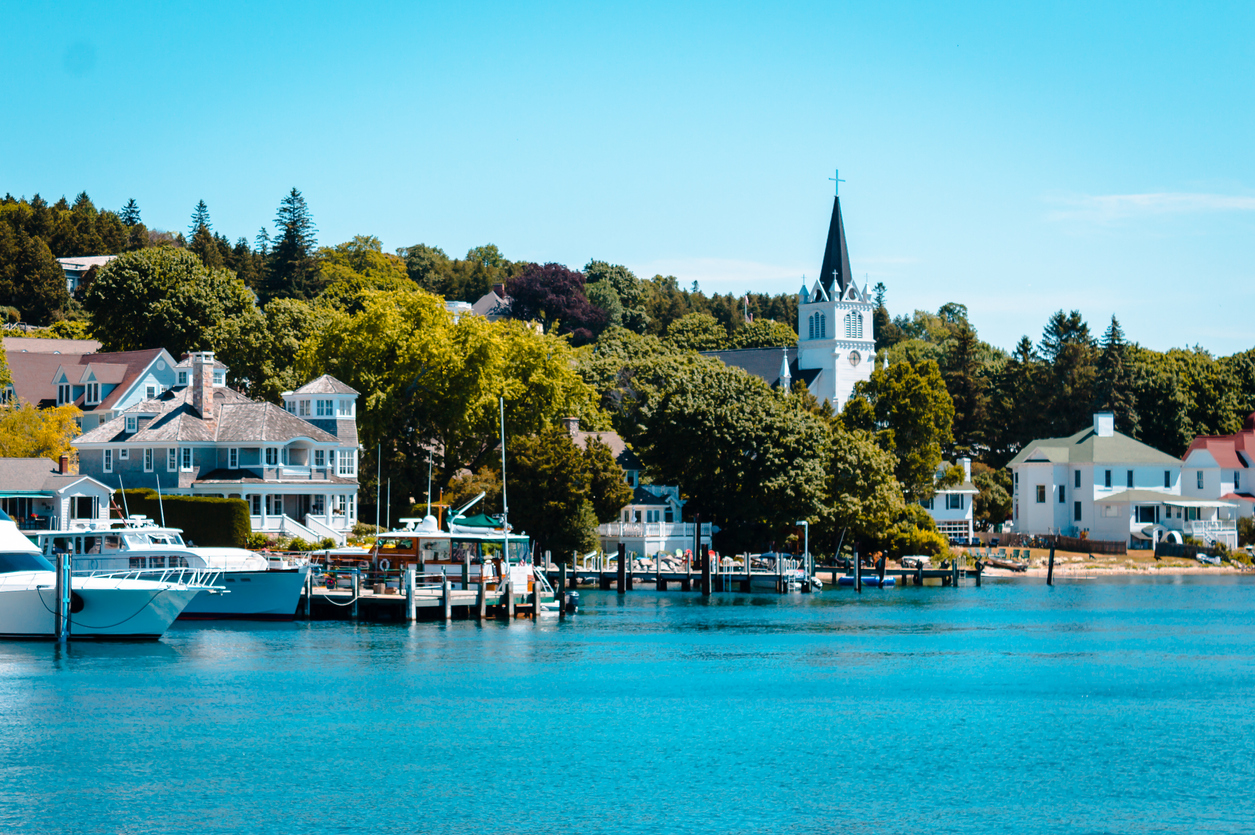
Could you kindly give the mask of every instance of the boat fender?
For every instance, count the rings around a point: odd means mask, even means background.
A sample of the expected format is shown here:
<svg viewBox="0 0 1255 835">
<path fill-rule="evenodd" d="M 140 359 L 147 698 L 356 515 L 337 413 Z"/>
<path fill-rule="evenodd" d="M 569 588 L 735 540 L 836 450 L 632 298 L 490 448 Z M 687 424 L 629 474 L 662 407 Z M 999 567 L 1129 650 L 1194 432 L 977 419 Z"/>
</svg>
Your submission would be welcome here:
<svg viewBox="0 0 1255 835">
<path fill-rule="evenodd" d="M 82 611 L 85 605 L 84 599 L 75 591 L 71 591 L 71 599 L 70 612 L 73 614 L 77 614 Z"/>
<path fill-rule="evenodd" d="M 378 564 L 378 568 L 382 571 L 386 571 L 390 569 L 390 561 L 387 559 L 381 559 Z"/>
</svg>

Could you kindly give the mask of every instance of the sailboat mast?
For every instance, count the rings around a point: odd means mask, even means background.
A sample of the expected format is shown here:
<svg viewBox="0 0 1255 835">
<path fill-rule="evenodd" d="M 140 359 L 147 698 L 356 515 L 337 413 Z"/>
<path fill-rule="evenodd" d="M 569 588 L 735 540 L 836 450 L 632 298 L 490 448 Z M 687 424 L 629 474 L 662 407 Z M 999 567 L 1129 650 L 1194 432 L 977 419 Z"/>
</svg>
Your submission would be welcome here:
<svg viewBox="0 0 1255 835">
<path fill-rule="evenodd" d="M 503 532 L 503 557 L 505 566 L 510 566 L 508 547 L 509 540 L 508 509 L 506 486 L 506 456 L 504 422 L 504 398 L 499 396 L 500 420 L 500 435 L 502 478 L 502 494 L 503 510 L 502 514 Z"/>
</svg>

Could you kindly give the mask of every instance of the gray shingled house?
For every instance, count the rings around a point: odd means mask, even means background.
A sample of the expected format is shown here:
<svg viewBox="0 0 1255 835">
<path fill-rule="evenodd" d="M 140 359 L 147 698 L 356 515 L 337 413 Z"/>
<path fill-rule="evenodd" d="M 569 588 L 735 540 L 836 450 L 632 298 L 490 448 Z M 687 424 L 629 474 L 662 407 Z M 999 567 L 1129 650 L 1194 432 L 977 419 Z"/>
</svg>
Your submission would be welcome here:
<svg viewBox="0 0 1255 835">
<path fill-rule="evenodd" d="M 116 488 L 160 488 L 164 493 L 242 498 L 249 505 L 253 531 L 281 533 L 311 540 L 330 538 L 342 545 L 357 520 L 357 475 L 359 446 L 355 421 L 356 391 L 327 375 L 284 395 L 285 408 L 251 399 L 225 386 L 221 366 L 208 351 L 190 354 L 188 382 L 131 407 L 103 425 L 76 438 L 80 472 Z"/>
</svg>

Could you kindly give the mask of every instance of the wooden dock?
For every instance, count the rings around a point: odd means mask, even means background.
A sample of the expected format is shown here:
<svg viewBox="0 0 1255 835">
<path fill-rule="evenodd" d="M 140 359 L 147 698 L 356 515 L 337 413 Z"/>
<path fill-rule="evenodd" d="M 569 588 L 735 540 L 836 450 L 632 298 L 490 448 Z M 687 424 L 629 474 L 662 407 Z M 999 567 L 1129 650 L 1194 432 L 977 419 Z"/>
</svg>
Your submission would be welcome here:
<svg viewBox="0 0 1255 835">
<path fill-rule="evenodd" d="M 465 589 L 444 578 L 438 583 L 424 583 L 417 581 L 412 570 L 403 577 L 400 588 L 362 585 L 354 574 L 352 587 L 329 589 L 316 584 L 310 574 L 298 605 L 297 619 L 314 620 L 353 620 L 406 622 L 418 620 L 435 620 L 539 617 L 546 606 L 552 607 L 556 595 L 540 582 L 535 583 L 532 590 L 514 589 L 508 584 L 492 588 L 477 583 Z"/>
</svg>

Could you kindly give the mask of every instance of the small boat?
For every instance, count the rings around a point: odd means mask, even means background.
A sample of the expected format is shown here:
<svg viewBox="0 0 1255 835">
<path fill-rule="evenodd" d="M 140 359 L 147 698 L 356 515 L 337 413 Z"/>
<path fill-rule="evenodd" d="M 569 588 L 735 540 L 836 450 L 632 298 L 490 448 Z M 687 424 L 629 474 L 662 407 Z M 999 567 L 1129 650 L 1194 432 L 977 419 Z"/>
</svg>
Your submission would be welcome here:
<svg viewBox="0 0 1255 835">
<path fill-rule="evenodd" d="M 204 585 L 121 577 L 70 577 L 69 635 L 75 639 L 159 639 L 195 597 L 211 589 Z M 9 516 L 0 511 L 0 638 L 51 639 L 56 637 L 56 607 L 57 589 L 56 570 L 33 543 L 19 531 Z"/>
<path fill-rule="evenodd" d="M 888 587 L 896 585 L 896 578 L 889 576 L 884 577 L 882 581 L 878 574 L 870 573 L 861 576 L 861 582 L 863 586 L 872 587 Z M 843 575 L 837 579 L 837 585 L 851 587 L 855 586 L 855 577 L 852 575 Z"/>
<path fill-rule="evenodd" d="M 226 590 L 226 594 L 202 593 L 178 616 L 185 620 L 293 620 L 310 568 L 308 561 L 265 556 L 242 548 L 189 546 L 183 541 L 181 529 L 160 526 L 143 515 L 134 515 L 105 527 L 88 526 L 64 531 L 42 531 L 37 534 L 40 550 L 49 561 L 58 552 L 73 554 L 74 574 L 85 577 L 123 577 L 147 579 L 180 578 L 205 585 L 203 574 L 214 574 L 216 583 Z"/>
</svg>

